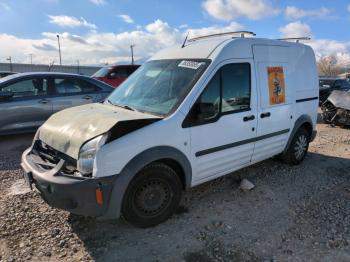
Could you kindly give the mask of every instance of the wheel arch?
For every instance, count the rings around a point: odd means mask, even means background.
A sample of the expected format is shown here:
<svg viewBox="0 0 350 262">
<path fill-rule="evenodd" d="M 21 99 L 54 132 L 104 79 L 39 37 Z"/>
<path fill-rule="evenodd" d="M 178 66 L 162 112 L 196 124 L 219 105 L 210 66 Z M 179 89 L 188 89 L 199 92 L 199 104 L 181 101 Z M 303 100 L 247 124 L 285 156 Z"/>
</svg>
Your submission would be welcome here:
<svg viewBox="0 0 350 262">
<path fill-rule="evenodd" d="M 283 152 L 286 152 L 288 149 L 296 132 L 302 127 L 304 127 L 308 132 L 312 141 L 313 137 L 313 124 L 312 120 L 310 116 L 305 114 L 303 115 L 302 115 L 295 121 L 294 126 L 290 135 L 286 146 Z"/>
<path fill-rule="evenodd" d="M 125 192 L 130 182 L 142 168 L 154 162 L 161 162 L 167 164 L 177 172 L 182 182 L 184 189 L 190 188 L 192 179 L 192 168 L 190 162 L 183 152 L 173 147 L 167 146 L 160 146 L 148 149 L 135 156 L 134 158 L 130 160 L 120 173 L 115 181 L 110 198 L 108 210 L 101 218 L 105 219 L 112 218 L 117 218 L 120 216 L 122 203 Z"/>
</svg>

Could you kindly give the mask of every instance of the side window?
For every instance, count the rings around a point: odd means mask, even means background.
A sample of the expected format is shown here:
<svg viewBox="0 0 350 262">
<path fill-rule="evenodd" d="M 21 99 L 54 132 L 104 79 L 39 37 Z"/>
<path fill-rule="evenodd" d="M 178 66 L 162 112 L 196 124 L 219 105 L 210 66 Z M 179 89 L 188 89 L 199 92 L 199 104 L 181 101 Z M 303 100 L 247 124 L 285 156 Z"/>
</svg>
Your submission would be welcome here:
<svg viewBox="0 0 350 262">
<path fill-rule="evenodd" d="M 237 63 L 226 65 L 219 69 L 210 81 L 202 93 L 199 97 L 186 118 L 183 124 L 183 128 L 206 123 L 216 119 L 221 113 L 232 113 L 250 109 L 251 75 L 249 63 Z"/>
<path fill-rule="evenodd" d="M 209 122 L 214 119 L 219 115 L 220 111 L 221 101 L 220 96 L 221 98 L 220 91 L 220 71 L 218 71 L 210 81 L 192 108 L 191 111 L 185 121 L 183 126 L 186 127 L 207 122 Z"/>
<path fill-rule="evenodd" d="M 67 94 L 82 93 L 82 90 L 78 83 L 76 79 L 66 78 L 55 78 L 54 82 L 55 86 L 56 93 L 61 94 Z"/>
<path fill-rule="evenodd" d="M 47 79 L 41 78 L 34 78 L 36 79 L 32 79 L 22 80 L 4 87 L 1 91 L 5 91 L 14 93 L 14 97 L 21 97 L 40 96 L 47 95 L 48 93 L 47 83 Z"/>
<path fill-rule="evenodd" d="M 118 67 L 114 69 L 110 74 L 110 78 L 115 79 L 124 78 L 128 77 L 129 74 L 128 73 L 127 68 L 123 67 Z"/>
<path fill-rule="evenodd" d="M 80 79 L 68 78 L 55 78 L 55 84 L 56 92 L 59 94 L 66 94 L 85 93 L 94 92 L 98 90 L 100 88 L 98 88 L 91 83 L 88 82 Z"/>
<path fill-rule="evenodd" d="M 350 87 L 350 83 L 347 81 L 346 80 L 342 80 L 341 87 L 343 89 L 349 89 Z"/>
<path fill-rule="evenodd" d="M 129 67 L 128 69 L 127 67 L 127 71 L 128 77 L 130 75 L 137 70 L 137 67 Z"/>
<path fill-rule="evenodd" d="M 246 63 L 242 63 L 240 64 L 228 64 L 221 68 L 222 80 L 222 111 L 223 113 L 227 112 L 244 110 L 250 108 L 250 64 Z"/>
<path fill-rule="evenodd" d="M 99 90 L 100 90 L 100 88 L 89 82 L 84 80 L 78 80 L 78 83 L 82 90 L 82 92 L 87 93 L 95 92 Z"/>
</svg>

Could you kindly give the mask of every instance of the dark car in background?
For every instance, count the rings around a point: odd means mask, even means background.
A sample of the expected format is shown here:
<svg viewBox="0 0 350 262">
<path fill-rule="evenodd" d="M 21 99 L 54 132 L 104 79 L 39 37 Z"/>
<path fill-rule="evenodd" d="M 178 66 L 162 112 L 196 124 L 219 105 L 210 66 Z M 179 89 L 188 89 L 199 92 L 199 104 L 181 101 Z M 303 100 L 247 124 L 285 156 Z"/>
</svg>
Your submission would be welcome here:
<svg viewBox="0 0 350 262">
<path fill-rule="evenodd" d="M 107 66 L 102 68 L 95 73 L 92 77 L 99 80 L 104 82 L 114 87 L 117 87 L 124 81 L 135 71 L 141 66 L 139 65 L 113 65 L 111 66 Z"/>
<path fill-rule="evenodd" d="M 328 78 L 323 77 L 319 79 L 319 103 L 320 105 L 324 103 L 332 92 L 332 91 L 337 90 L 346 91 L 350 90 L 350 82 L 344 79 L 334 78 L 328 77 L 330 78 Z"/>
<path fill-rule="evenodd" d="M 17 72 L 7 71 L 0 71 L 0 78 L 2 78 L 10 75 L 17 74 Z"/>
<path fill-rule="evenodd" d="M 33 132 L 54 113 L 66 108 L 91 103 L 103 101 L 113 90 L 112 87 L 102 82 L 89 77 L 79 75 L 58 73 L 21 73 L 9 76 L 0 79 L 0 135 L 29 132 Z"/>
</svg>

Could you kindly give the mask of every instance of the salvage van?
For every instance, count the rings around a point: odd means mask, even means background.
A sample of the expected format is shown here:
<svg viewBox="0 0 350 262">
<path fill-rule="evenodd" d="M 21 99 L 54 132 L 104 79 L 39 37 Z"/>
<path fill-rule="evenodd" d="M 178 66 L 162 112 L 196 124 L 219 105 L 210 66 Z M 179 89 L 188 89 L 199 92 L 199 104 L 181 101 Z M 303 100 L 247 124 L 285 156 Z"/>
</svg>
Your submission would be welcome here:
<svg viewBox="0 0 350 262">
<path fill-rule="evenodd" d="M 319 87 L 314 52 L 309 46 L 294 42 L 246 37 L 242 34 L 241 38 L 227 35 L 201 37 L 188 40 L 185 44 L 157 52 L 101 104 L 92 104 L 70 108 L 52 115 L 38 130 L 31 146 L 22 155 L 22 166 L 25 178 L 30 186 L 34 185 L 49 205 L 77 214 L 105 219 L 124 217 L 127 222 L 139 227 L 153 226 L 167 220 L 178 207 L 182 191 L 269 158 L 279 156 L 286 162 L 293 165 L 301 163 L 307 153 L 309 142 L 315 138 Z"/>
</svg>

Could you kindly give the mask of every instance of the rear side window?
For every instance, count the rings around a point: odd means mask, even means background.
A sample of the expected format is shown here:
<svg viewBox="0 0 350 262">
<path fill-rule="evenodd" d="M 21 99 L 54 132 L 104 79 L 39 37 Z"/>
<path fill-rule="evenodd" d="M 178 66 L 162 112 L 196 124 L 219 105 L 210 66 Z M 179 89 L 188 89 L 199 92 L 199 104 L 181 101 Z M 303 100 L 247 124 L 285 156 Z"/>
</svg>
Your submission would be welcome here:
<svg viewBox="0 0 350 262">
<path fill-rule="evenodd" d="M 125 78 L 129 76 L 131 74 L 128 72 L 128 68 L 124 67 L 118 67 L 112 71 L 114 72 L 112 73 L 115 73 L 115 78 Z"/>
<path fill-rule="evenodd" d="M 21 80 L 15 83 L 9 85 L 2 88 L 2 91 L 5 91 L 14 93 L 14 97 L 21 97 L 40 96 L 47 95 L 48 93 L 48 88 L 47 79 L 43 78 L 33 78 L 35 79 L 31 79 Z"/>
<path fill-rule="evenodd" d="M 97 91 L 97 88 L 92 84 L 86 81 L 80 79 L 68 78 L 55 78 L 54 82 L 55 86 L 56 93 L 61 94 L 75 94 L 93 92 Z"/>
<path fill-rule="evenodd" d="M 129 76 L 130 75 L 139 68 L 135 66 L 136 67 L 131 67 L 127 68 L 127 72 Z"/>
<path fill-rule="evenodd" d="M 222 111 L 223 113 L 227 112 L 243 110 L 250 108 L 250 65 L 247 63 L 240 64 L 230 64 L 226 65 L 221 69 L 222 81 Z"/>
</svg>

